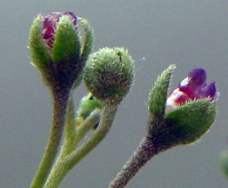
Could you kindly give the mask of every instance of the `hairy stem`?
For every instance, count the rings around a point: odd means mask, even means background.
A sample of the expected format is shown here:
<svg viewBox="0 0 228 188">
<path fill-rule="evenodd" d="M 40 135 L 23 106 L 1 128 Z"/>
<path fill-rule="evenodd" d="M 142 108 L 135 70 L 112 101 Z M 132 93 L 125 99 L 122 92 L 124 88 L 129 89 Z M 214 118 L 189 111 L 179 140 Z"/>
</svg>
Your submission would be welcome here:
<svg viewBox="0 0 228 188">
<path fill-rule="evenodd" d="M 53 96 L 53 107 L 52 122 L 51 127 L 49 133 L 48 143 L 47 144 L 40 163 L 37 171 L 35 176 L 34 177 L 30 186 L 30 188 L 39 188 L 43 187 L 48 175 L 56 157 L 61 139 L 65 121 L 65 117 L 68 100 L 69 93 L 65 92 L 60 92 L 62 93 L 54 93 Z"/>
<path fill-rule="evenodd" d="M 73 152 L 63 160 L 59 162 L 51 172 L 44 187 L 45 188 L 57 188 L 67 173 L 80 161 L 91 151 L 100 143 L 107 134 L 111 127 L 117 108 L 117 106 L 115 106 L 105 105 L 105 106 L 102 113 L 101 118 L 99 125 L 97 129 L 89 140 L 80 146 L 77 150 Z"/>
<path fill-rule="evenodd" d="M 116 175 L 109 185 L 108 188 L 124 188 L 128 183 L 137 173 L 152 157 L 158 153 L 158 151 L 153 142 L 150 136 L 145 136 L 142 140 L 133 154 L 125 164 L 122 168 Z"/>
<path fill-rule="evenodd" d="M 74 150 L 75 148 L 75 139 L 76 139 L 75 135 L 76 129 L 75 123 L 75 119 L 74 110 L 75 112 L 74 106 L 74 102 L 72 96 L 69 99 L 67 111 L 66 116 L 66 121 L 64 131 L 64 139 L 63 143 L 59 156 L 59 160 L 63 158 L 68 154 Z"/>
<path fill-rule="evenodd" d="M 75 145 L 77 146 L 80 142 L 85 136 L 89 130 L 93 128 L 98 122 L 99 124 L 100 116 L 100 112 L 101 114 L 100 110 L 97 109 L 90 113 L 89 117 L 87 117 L 77 130 L 75 137 Z"/>
<path fill-rule="evenodd" d="M 65 142 L 65 143 L 62 147 L 61 151 L 58 158 L 55 163 L 53 167 L 53 169 L 57 169 L 58 167 L 67 156 L 68 155 L 75 150 L 76 147 L 79 142 L 83 139 L 86 134 L 93 126 L 99 122 L 100 116 L 100 110 L 96 110 L 90 114 L 82 124 L 75 134 L 75 131 L 74 134 L 74 138 L 73 142 Z M 65 131 L 65 136 L 67 135 Z M 71 145 L 68 145 L 69 144 Z"/>
<path fill-rule="evenodd" d="M 69 123 L 65 125 L 65 136 L 64 142 L 62 147 L 58 158 L 56 161 L 57 164 L 59 161 L 64 159 L 65 157 L 76 149 L 76 147 L 79 143 L 84 137 L 88 131 L 92 128 L 98 123 L 99 123 L 100 115 L 100 110 L 94 110 L 86 119 L 82 124 L 79 129 L 78 128 L 76 132 L 76 128 L 75 121 L 71 120 L 71 122 L 68 118 L 67 122 Z M 67 117 L 71 119 L 75 117 L 71 115 L 70 116 L 72 110 L 70 110 L 72 105 L 70 101 L 69 105 L 68 109 L 69 109 Z"/>
</svg>

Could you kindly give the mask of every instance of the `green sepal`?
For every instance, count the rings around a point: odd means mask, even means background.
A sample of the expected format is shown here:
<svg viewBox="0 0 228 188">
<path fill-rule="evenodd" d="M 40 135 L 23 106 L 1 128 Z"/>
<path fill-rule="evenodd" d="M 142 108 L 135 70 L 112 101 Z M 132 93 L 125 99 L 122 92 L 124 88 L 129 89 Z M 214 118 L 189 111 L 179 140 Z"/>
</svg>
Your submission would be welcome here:
<svg viewBox="0 0 228 188">
<path fill-rule="evenodd" d="M 83 118 L 84 119 L 88 117 L 91 113 L 93 111 L 96 109 L 100 109 L 102 108 L 104 104 L 90 93 L 89 94 L 83 97 L 80 102 L 79 108 L 77 112 L 77 116 L 79 117 L 79 116 Z"/>
<path fill-rule="evenodd" d="M 163 71 L 161 75 L 159 76 L 155 82 L 155 83 L 149 94 L 148 105 L 148 109 L 150 113 L 153 117 L 163 117 L 165 112 L 167 96 L 170 80 L 174 71 L 176 67 L 175 65 L 170 65 L 167 69 Z"/>
<path fill-rule="evenodd" d="M 81 40 L 81 61 L 86 61 L 90 53 L 91 53 L 94 39 L 93 34 L 93 30 L 89 23 L 86 19 L 82 18 L 80 18 L 79 22 L 79 26 L 82 30 L 83 28 L 83 32 Z"/>
<path fill-rule="evenodd" d="M 34 20 L 31 26 L 29 36 L 29 44 L 28 46 L 30 53 L 32 61 L 32 64 L 36 67 L 42 72 L 46 70 L 47 68 L 48 63 L 51 61 L 51 58 L 50 58 L 47 46 L 45 44 L 41 35 L 42 20 L 41 16 L 37 16 Z"/>
<path fill-rule="evenodd" d="M 62 62 L 66 63 L 69 62 L 77 63 L 79 61 L 80 51 L 80 41 L 78 36 L 78 32 L 76 31 L 72 22 L 68 16 L 62 16 L 59 21 L 56 28 L 55 39 L 52 51 L 52 56 L 53 62 L 57 63 Z"/>
<path fill-rule="evenodd" d="M 228 178 L 228 150 L 225 150 L 221 153 L 220 158 L 220 165 L 223 172 L 226 177 Z"/>
<path fill-rule="evenodd" d="M 170 136 L 168 135 L 166 136 L 170 137 L 170 142 L 174 144 L 189 144 L 194 142 L 198 140 L 205 133 L 209 130 L 215 119 L 216 111 L 216 106 L 215 102 L 212 102 L 207 99 L 200 99 L 202 100 L 198 100 L 192 101 L 184 105 L 179 107 L 173 111 L 166 114 L 166 127 L 171 129 L 170 130 Z"/>
</svg>

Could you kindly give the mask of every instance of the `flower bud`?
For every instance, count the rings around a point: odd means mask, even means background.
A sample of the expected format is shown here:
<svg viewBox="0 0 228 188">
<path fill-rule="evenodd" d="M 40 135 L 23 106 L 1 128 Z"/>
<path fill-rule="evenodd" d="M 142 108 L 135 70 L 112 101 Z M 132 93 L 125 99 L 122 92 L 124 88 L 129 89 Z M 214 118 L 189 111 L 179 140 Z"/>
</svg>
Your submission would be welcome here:
<svg viewBox="0 0 228 188">
<path fill-rule="evenodd" d="M 228 178 L 228 150 L 225 150 L 221 153 L 220 158 L 220 165 L 223 172 L 226 177 Z"/>
<path fill-rule="evenodd" d="M 98 51 L 90 56 L 86 65 L 84 72 L 84 80 L 87 87 L 92 94 L 97 98 L 103 101 L 109 102 L 113 104 L 118 104 L 122 99 L 128 92 L 133 80 L 134 72 L 134 67 L 133 60 L 126 49 L 121 48 L 103 48 Z"/>
<path fill-rule="evenodd" d="M 83 117 L 84 119 L 89 116 L 91 112 L 97 108 L 100 109 L 103 107 L 103 103 L 95 97 L 90 93 L 88 94 L 81 99 L 78 111 L 77 110 L 77 115 Z"/>
<path fill-rule="evenodd" d="M 150 136 L 154 139 L 154 143 L 162 150 L 167 149 L 174 146 L 182 144 L 188 144 L 192 143 L 196 141 L 209 130 L 215 119 L 216 111 L 216 100 L 217 93 L 214 82 L 207 84 L 206 81 L 206 72 L 202 69 L 195 69 L 189 73 L 188 77 L 184 79 L 185 80 L 180 83 L 179 87 L 172 92 L 166 101 L 165 97 L 167 94 L 168 85 L 172 74 L 172 69 L 169 68 L 165 71 L 164 71 L 155 83 L 155 85 L 150 94 L 149 101 L 150 120 L 149 131 Z M 164 111 L 166 107 L 166 113 Z"/>
<path fill-rule="evenodd" d="M 53 12 L 46 15 L 40 15 L 36 17 L 32 25 L 30 30 L 29 41 L 29 48 L 32 60 L 32 64 L 40 71 L 44 79 L 48 86 L 55 88 L 72 88 L 81 74 L 83 68 L 85 63 L 86 58 L 81 56 L 86 47 L 89 52 L 92 44 L 91 39 L 89 45 L 83 43 L 87 40 L 88 34 L 92 32 L 88 29 L 82 38 L 79 32 L 80 23 L 80 19 L 71 12 Z M 81 26 L 84 28 L 90 28 L 86 21 L 87 25 Z"/>
<path fill-rule="evenodd" d="M 96 109 L 101 109 L 103 108 L 103 104 L 102 101 L 99 100 L 90 93 L 89 93 L 81 99 L 78 111 L 77 110 L 76 125 L 79 126 L 80 126 L 83 121 Z"/>
</svg>

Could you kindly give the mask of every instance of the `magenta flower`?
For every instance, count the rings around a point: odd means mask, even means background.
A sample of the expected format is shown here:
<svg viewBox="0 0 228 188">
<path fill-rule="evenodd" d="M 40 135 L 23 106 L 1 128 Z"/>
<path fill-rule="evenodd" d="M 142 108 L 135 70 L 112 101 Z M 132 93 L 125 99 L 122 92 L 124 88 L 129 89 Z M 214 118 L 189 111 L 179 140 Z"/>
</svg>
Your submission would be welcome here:
<svg viewBox="0 0 228 188">
<path fill-rule="evenodd" d="M 55 34 L 55 32 L 57 24 L 62 16 L 68 16 L 71 20 L 76 29 L 77 28 L 78 20 L 77 16 L 72 12 L 68 12 L 70 11 L 66 12 L 53 12 L 47 15 L 43 16 L 42 17 L 42 36 L 46 43 L 49 48 L 52 48 L 53 46 Z"/>
<path fill-rule="evenodd" d="M 210 82 L 208 83 L 206 82 L 207 78 L 206 72 L 204 69 L 200 68 L 195 68 L 197 69 L 193 69 L 183 81 L 181 81 L 179 85 L 169 96 L 166 104 L 168 109 L 170 108 L 172 109 L 180 105 L 182 105 L 189 101 L 194 100 L 200 99 L 207 98 L 212 101 L 216 99 L 218 96 L 218 92 L 216 91 L 216 87 L 215 82 Z"/>
</svg>

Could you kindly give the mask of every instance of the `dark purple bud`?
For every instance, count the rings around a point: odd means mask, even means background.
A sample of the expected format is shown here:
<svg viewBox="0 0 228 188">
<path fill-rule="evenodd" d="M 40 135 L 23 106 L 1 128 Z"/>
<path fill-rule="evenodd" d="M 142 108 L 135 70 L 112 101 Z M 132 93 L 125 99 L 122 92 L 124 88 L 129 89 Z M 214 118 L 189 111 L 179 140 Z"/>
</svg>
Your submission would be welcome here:
<svg viewBox="0 0 228 188">
<path fill-rule="evenodd" d="M 48 47 L 51 48 L 53 47 L 54 40 L 55 34 L 55 32 L 57 24 L 62 16 L 69 16 L 76 30 L 77 25 L 77 21 L 78 21 L 77 17 L 75 16 L 73 12 L 53 12 L 47 15 L 43 16 L 43 19 L 42 24 L 43 22 L 42 30 L 42 34 L 43 38 L 45 41 Z"/>
</svg>

